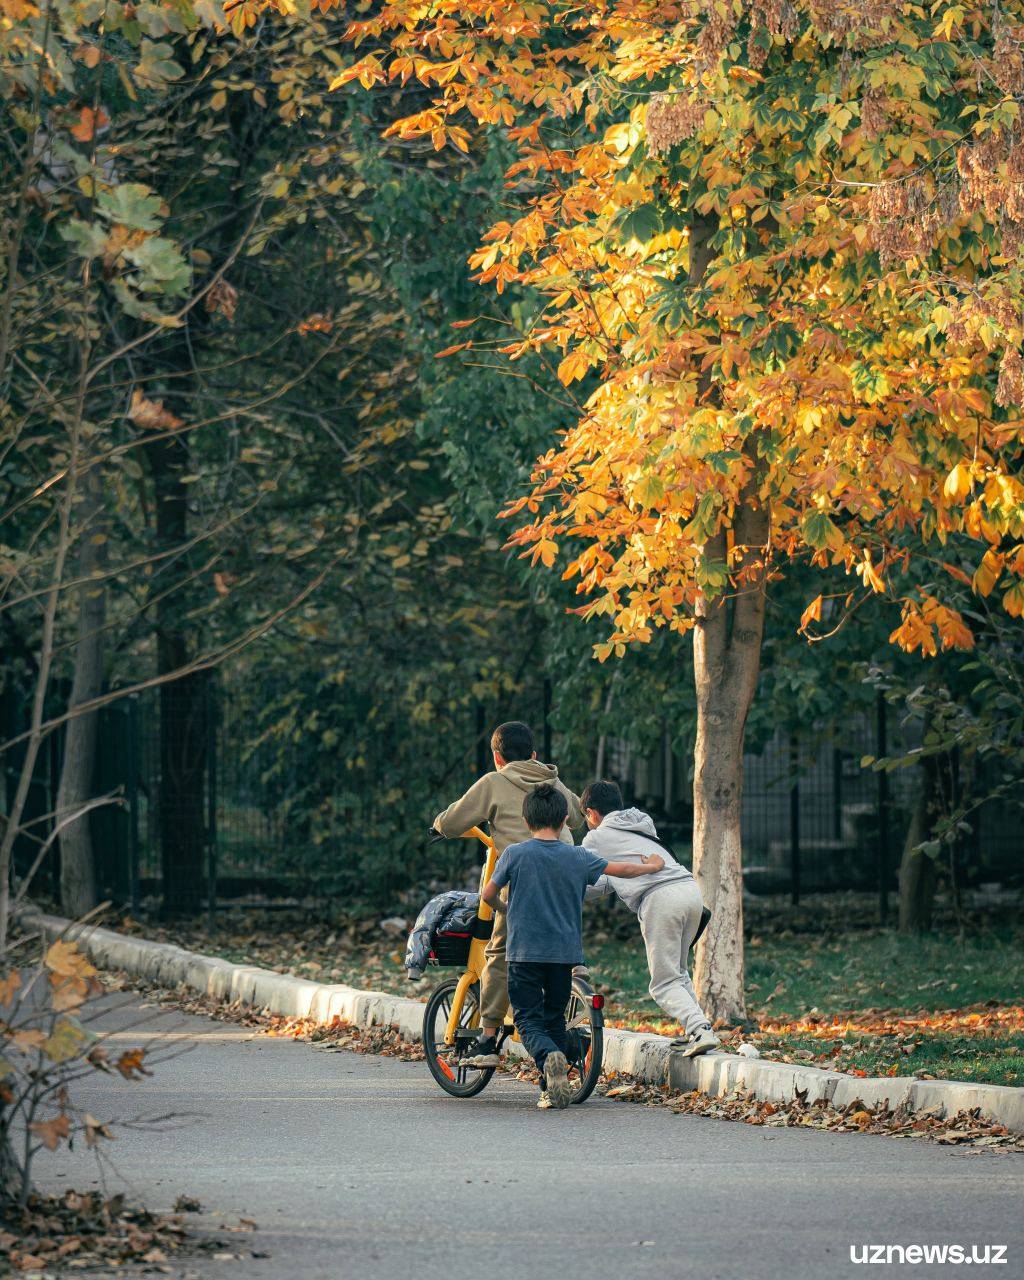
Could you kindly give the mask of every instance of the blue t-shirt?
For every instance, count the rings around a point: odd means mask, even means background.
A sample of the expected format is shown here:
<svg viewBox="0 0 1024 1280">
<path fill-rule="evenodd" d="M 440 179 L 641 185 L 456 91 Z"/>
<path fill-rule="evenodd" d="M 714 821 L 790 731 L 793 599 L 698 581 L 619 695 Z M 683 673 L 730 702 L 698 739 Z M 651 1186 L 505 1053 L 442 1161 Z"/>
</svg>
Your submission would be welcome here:
<svg viewBox="0 0 1024 1280">
<path fill-rule="evenodd" d="M 499 887 L 509 886 L 507 916 L 508 933 L 506 953 L 509 962 L 583 964 L 582 931 L 582 905 L 586 887 L 595 883 L 608 866 L 607 861 L 587 849 L 560 841 L 533 838 L 508 846 L 499 859 L 492 878 Z"/>
</svg>

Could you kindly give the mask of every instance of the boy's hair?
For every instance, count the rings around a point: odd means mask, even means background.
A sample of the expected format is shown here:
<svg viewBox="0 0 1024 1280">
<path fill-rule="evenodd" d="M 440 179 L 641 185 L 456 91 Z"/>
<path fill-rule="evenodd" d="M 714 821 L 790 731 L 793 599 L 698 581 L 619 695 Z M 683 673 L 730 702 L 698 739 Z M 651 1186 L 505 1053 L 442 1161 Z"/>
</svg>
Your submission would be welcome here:
<svg viewBox="0 0 1024 1280">
<path fill-rule="evenodd" d="M 533 788 L 525 797 L 522 810 L 525 823 L 530 830 L 549 829 L 559 830 L 564 824 L 568 814 L 568 803 L 564 794 L 553 783 L 544 783 Z"/>
<path fill-rule="evenodd" d="M 615 782 L 608 780 L 598 780 L 588 785 L 583 792 L 580 803 L 582 809 L 593 809 L 603 816 L 623 808 L 623 798 L 620 788 Z"/>
<path fill-rule="evenodd" d="M 531 759 L 534 749 L 533 733 L 524 722 L 511 721 L 501 724 L 493 732 L 491 739 L 492 752 L 499 753 L 507 762 Z"/>
</svg>

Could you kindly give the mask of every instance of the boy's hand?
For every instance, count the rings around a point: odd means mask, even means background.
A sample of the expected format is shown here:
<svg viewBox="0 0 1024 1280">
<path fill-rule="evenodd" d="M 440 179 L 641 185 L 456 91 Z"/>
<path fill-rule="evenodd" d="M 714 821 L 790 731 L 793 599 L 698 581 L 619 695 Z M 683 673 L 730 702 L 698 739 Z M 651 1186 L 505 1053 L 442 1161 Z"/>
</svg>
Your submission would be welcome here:
<svg viewBox="0 0 1024 1280">
<path fill-rule="evenodd" d="M 641 862 L 652 874 L 663 869 L 665 865 L 664 860 L 659 854 L 649 854 L 647 855 L 641 855 Z"/>
</svg>

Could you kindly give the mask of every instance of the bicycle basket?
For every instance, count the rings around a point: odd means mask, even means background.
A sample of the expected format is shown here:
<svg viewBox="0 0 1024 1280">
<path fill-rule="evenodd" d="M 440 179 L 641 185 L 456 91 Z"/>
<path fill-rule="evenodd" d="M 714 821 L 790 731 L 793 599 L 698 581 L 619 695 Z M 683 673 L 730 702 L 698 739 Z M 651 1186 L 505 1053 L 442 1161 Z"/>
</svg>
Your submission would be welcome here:
<svg viewBox="0 0 1024 1280">
<path fill-rule="evenodd" d="M 458 931 L 437 930 L 432 934 L 430 956 L 431 963 L 441 966 L 465 967 L 468 962 L 470 945 L 472 938 L 471 932 L 462 930 Z"/>
</svg>

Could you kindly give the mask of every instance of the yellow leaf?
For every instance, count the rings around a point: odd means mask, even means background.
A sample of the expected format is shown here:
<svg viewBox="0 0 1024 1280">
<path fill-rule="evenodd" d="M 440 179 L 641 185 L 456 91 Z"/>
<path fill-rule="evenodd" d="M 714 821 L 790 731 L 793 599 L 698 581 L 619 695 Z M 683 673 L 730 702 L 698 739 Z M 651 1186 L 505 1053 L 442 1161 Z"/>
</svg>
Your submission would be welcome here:
<svg viewBox="0 0 1024 1280">
<path fill-rule="evenodd" d="M 952 501 L 959 501 L 971 492 L 971 477 L 969 469 L 962 464 L 957 464 L 950 472 L 947 477 L 943 489 L 944 496 Z"/>
<path fill-rule="evenodd" d="M 1024 616 L 1024 583 L 1018 582 L 1005 593 L 1002 600 L 1003 606 L 1010 615 L 1017 618 Z"/>
<path fill-rule="evenodd" d="M 531 558 L 531 563 L 536 564 L 539 559 L 545 568 L 553 567 L 557 552 L 557 545 L 554 541 L 545 538 L 539 540 L 532 549 Z"/>
<path fill-rule="evenodd" d="M 69 1061 L 78 1056 L 93 1037 L 70 1018 L 62 1018 L 57 1021 L 52 1032 L 43 1045 L 43 1051 L 52 1062 L 59 1064 Z"/>
<path fill-rule="evenodd" d="M 993 549 L 989 549 L 984 555 L 981 562 L 972 579 L 972 588 L 979 595 L 986 597 L 991 593 L 998 581 L 1003 569 L 1004 557 Z"/>
</svg>

